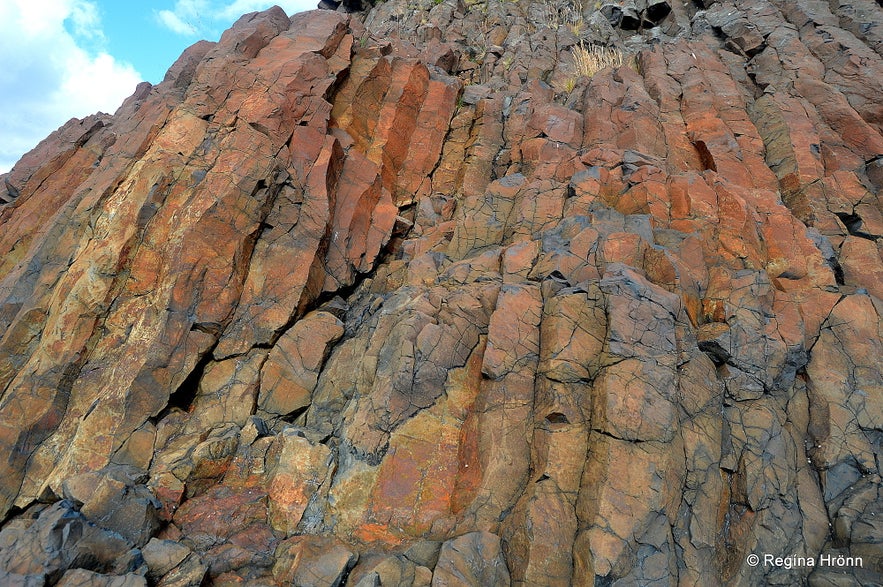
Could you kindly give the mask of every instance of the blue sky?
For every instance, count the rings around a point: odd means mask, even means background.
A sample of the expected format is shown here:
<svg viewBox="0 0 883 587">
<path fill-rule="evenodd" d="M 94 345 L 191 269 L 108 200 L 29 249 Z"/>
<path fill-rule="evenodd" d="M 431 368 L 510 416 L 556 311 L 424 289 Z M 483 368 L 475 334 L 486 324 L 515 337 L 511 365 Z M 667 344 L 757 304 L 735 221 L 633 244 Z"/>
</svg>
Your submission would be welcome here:
<svg viewBox="0 0 883 587">
<path fill-rule="evenodd" d="M 126 0 L 0 0 L 0 174 L 8 171 L 19 158 L 47 135 L 72 117 L 80 118 L 99 111 L 113 113 L 140 81 L 160 82 L 168 68 L 186 47 L 201 39 L 216 40 L 241 14 L 280 5 L 289 14 L 315 8 L 317 0 L 145 0 L 134 2 Z"/>
</svg>

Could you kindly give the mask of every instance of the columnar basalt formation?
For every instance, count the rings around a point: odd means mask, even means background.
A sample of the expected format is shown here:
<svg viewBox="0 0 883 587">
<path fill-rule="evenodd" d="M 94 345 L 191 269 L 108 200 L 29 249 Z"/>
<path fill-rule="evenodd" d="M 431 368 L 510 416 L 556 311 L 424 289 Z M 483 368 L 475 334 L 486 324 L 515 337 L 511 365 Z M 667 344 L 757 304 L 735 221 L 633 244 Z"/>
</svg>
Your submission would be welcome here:
<svg viewBox="0 0 883 587">
<path fill-rule="evenodd" d="M 70 121 L 22 159 L 0 184 L 0 581 L 12 585 L 795 585 L 865 585 L 883 581 L 883 259 L 883 92 L 879 3 L 797 0 L 575 3 L 563 0 L 389 0 L 362 14 L 318 10 L 289 17 L 279 7 L 244 16 L 216 42 L 189 47 L 158 86 L 142 84 L 115 114 Z M 594 42 L 622 50 L 624 65 L 584 76 L 572 56 Z"/>
</svg>

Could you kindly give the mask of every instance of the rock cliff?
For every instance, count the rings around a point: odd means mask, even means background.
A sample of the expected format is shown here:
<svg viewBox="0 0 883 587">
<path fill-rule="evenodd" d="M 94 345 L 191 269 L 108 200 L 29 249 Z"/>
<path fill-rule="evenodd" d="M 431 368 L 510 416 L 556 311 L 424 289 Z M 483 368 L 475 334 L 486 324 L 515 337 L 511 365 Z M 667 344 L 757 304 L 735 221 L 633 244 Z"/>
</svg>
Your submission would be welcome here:
<svg viewBox="0 0 883 587">
<path fill-rule="evenodd" d="M 576 0 L 390 0 L 360 14 L 318 10 L 289 17 L 279 8 L 244 16 L 217 41 L 190 46 L 156 87 L 143 83 L 115 114 L 70 121 L 24 157 L 0 183 L 0 581 L 6 585 L 121 586 L 274 585 L 867 585 L 883 581 L 883 208 L 879 195 L 883 179 L 883 8 L 871 0 L 584 1 Z"/>
</svg>

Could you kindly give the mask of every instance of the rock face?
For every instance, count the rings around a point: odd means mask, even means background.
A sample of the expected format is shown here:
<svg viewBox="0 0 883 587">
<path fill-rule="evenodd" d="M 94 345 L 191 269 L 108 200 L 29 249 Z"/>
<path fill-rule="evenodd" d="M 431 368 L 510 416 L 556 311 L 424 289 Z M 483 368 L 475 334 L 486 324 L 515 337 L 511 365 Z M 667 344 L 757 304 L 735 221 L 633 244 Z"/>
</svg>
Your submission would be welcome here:
<svg viewBox="0 0 883 587">
<path fill-rule="evenodd" d="M 217 41 L 188 48 L 157 87 L 143 83 L 115 114 L 70 121 L 27 155 L 0 184 L 0 583 L 22 585 L 795 585 L 865 585 L 883 581 L 883 205 L 883 67 L 879 3 L 796 0 L 571 3 L 563 0 L 389 0 L 361 15 L 321 10 L 289 17 L 279 8 L 244 16 Z M 582 76 L 573 55 L 592 42 L 622 50 L 625 65 Z"/>
</svg>

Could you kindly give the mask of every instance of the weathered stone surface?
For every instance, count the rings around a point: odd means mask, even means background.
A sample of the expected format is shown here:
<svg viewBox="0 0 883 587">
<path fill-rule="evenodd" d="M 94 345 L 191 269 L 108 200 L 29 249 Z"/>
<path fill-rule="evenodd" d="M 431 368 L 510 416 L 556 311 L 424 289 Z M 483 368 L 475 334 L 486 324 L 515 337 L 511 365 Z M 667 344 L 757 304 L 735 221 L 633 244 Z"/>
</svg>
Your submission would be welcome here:
<svg viewBox="0 0 883 587">
<path fill-rule="evenodd" d="M 224 573 L 241 569 L 253 570 L 268 569 L 273 565 L 273 549 L 277 540 L 267 522 L 266 492 L 258 489 L 242 489 L 234 490 L 226 486 L 220 485 L 205 493 L 185 502 L 175 515 L 174 522 L 193 550 L 200 553 L 208 565 L 208 575 L 215 577 Z"/>
<path fill-rule="evenodd" d="M 65 572 L 61 579 L 56 585 L 60 587 L 147 587 L 147 580 L 142 576 L 133 574 L 129 574 L 122 576 L 112 576 L 104 575 L 83 569 L 75 569 Z"/>
<path fill-rule="evenodd" d="M 293 428 L 286 428 L 279 434 L 278 441 L 281 445 L 277 463 L 269 478 L 269 522 L 274 529 L 287 535 L 294 534 L 311 500 L 323 498 L 322 489 L 327 493 L 327 485 L 334 472 L 331 451 L 325 445 L 312 443 L 304 437 L 303 432 Z"/>
<path fill-rule="evenodd" d="M 119 483 L 112 483 L 106 478 L 99 483 L 96 491 L 80 510 L 89 520 L 98 525 L 118 533 L 130 540 L 139 547 L 145 544 L 150 536 L 158 529 L 157 511 L 159 504 L 144 485 L 129 486 Z"/>
<path fill-rule="evenodd" d="M 280 8 L 245 15 L 217 43 L 199 42 L 184 53 L 157 87 L 142 83 L 116 114 L 70 121 L 27 155 L 0 182 L 0 448 L 0 583 L 106 585 L 142 580 L 157 585 L 776 585 L 880 584 L 883 309 L 883 155 L 879 2 L 761 0 L 536 2 L 389 0 L 359 15 L 324 10 L 287 17 Z M 745 564 L 748 554 L 862 557 L 863 566 L 835 569 Z M 574 57 L 590 44 L 620 50 L 624 65 L 582 72 Z"/>
<path fill-rule="evenodd" d="M 418 576 L 418 567 L 404 556 L 362 555 L 357 566 L 353 568 L 347 579 L 349 583 L 366 587 L 378 585 L 410 585 L 421 584 L 428 585 L 423 577 Z"/>
<path fill-rule="evenodd" d="M 316 536 L 304 536 L 291 538 L 280 543 L 276 553 L 277 562 L 273 568 L 273 577 L 282 584 L 308 585 L 318 587 L 336 587 L 341 584 L 345 573 L 356 563 L 358 556 L 338 540 Z"/>
<path fill-rule="evenodd" d="M 160 540 L 153 538 L 141 549 L 143 558 L 149 569 L 149 573 L 156 577 L 161 577 L 166 574 L 181 563 L 190 554 L 190 550 L 186 546 L 170 540 Z"/>
<path fill-rule="evenodd" d="M 498 536 L 485 532 L 473 532 L 443 543 L 432 581 L 433 587 L 439 586 L 468 585 L 486 585 L 495 587 L 509 585 L 510 579 Z"/>
<path fill-rule="evenodd" d="M 61 501 L 50 506 L 6 523 L 0 534 L 0 571 L 24 577 L 24 581 L 34 581 L 33 577 L 55 580 L 69 569 L 80 568 L 101 573 L 124 574 L 136 570 L 143 562 L 139 551 L 133 549 L 133 545 L 118 534 L 99 528 L 88 521 L 71 507 L 71 502 Z"/>
<path fill-rule="evenodd" d="M 0 580 L 13 587 L 43 587 L 45 584 L 45 576 L 41 574 L 39 575 L 23 575 L 15 573 L 10 573 L 4 570 L 0 570 Z"/>
<path fill-rule="evenodd" d="M 331 313 L 319 312 L 305 317 L 299 321 L 281 337 L 274 347 L 262 369 L 260 380 L 261 389 L 257 402 L 261 411 L 273 416 L 285 416 L 310 405 L 311 395 L 318 381 L 318 376 L 332 346 L 344 334 L 343 323 Z"/>
<path fill-rule="evenodd" d="M 202 562 L 198 556 L 194 554 L 190 554 L 178 565 L 162 577 L 157 583 L 157 587 L 198 587 L 204 583 L 204 579 L 207 571 L 207 566 Z"/>
</svg>

